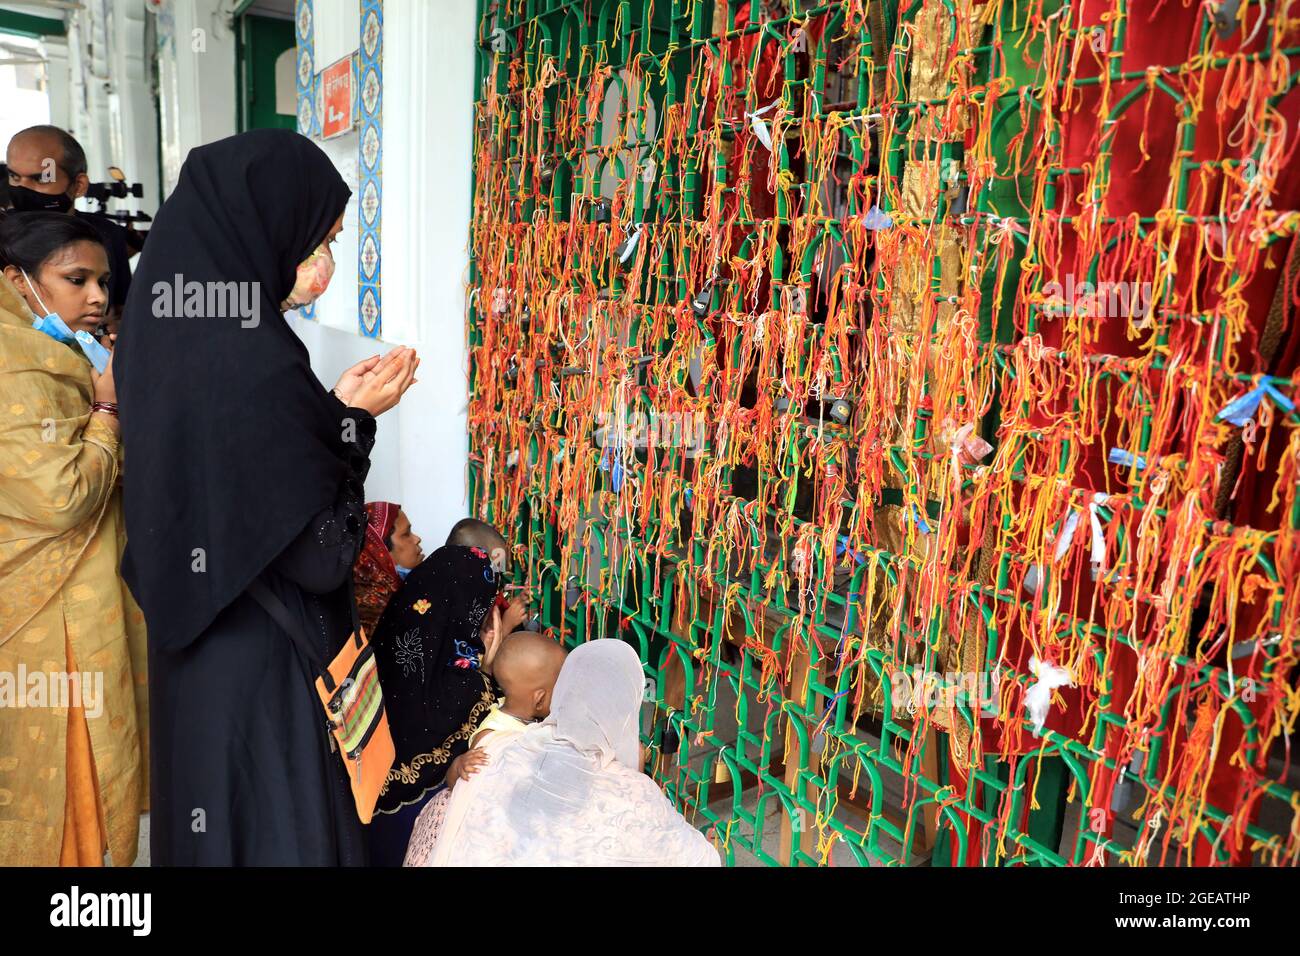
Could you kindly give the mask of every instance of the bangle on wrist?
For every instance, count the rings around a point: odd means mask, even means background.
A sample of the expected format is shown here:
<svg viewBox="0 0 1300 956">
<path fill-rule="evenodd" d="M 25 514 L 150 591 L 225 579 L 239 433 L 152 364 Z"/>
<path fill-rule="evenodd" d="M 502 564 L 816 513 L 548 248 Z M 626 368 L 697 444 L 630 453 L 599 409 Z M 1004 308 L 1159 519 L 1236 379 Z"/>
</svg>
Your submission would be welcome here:
<svg viewBox="0 0 1300 956">
<path fill-rule="evenodd" d="M 108 402 L 97 402 L 92 403 L 92 414 L 96 412 L 103 412 L 118 418 L 119 413 L 117 404 Z"/>
</svg>

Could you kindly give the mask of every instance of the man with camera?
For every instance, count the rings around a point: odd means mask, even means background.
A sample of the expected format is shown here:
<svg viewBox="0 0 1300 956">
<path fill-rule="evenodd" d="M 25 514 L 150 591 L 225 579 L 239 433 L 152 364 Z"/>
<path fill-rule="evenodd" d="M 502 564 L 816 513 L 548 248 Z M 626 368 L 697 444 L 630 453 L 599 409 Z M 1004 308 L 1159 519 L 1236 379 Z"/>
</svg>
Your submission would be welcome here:
<svg viewBox="0 0 1300 956">
<path fill-rule="evenodd" d="M 14 212 L 48 211 L 72 214 L 87 220 L 102 236 L 108 255 L 111 273 L 106 331 L 115 331 L 130 284 L 130 254 L 126 230 L 103 215 L 75 210 L 74 200 L 86 194 L 90 186 L 85 152 L 77 140 L 64 130 L 54 126 L 42 125 L 28 128 L 16 134 L 9 142 L 6 155 L 9 199 Z"/>
</svg>

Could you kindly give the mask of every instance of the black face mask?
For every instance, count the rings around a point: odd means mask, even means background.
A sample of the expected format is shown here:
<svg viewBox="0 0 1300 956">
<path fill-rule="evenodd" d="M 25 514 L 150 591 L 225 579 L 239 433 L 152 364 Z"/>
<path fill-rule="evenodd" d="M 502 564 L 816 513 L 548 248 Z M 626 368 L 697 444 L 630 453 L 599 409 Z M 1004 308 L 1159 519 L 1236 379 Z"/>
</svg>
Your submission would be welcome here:
<svg viewBox="0 0 1300 956">
<path fill-rule="evenodd" d="M 8 189 L 13 208 L 18 212 L 50 212 L 67 213 L 73 209 L 74 200 L 66 194 L 46 194 L 25 187 L 9 184 Z"/>
</svg>

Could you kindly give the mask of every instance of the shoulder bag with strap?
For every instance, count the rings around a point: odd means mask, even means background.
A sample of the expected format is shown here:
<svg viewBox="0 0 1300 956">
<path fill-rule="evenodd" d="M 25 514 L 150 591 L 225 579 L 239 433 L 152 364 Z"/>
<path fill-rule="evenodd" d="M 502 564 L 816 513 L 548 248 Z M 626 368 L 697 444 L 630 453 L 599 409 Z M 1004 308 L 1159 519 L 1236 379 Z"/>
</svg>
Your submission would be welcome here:
<svg viewBox="0 0 1300 956">
<path fill-rule="evenodd" d="M 336 744 L 346 766 L 358 815 L 362 823 L 370 822 L 377 800 L 395 758 L 395 751 L 387 719 L 374 653 L 357 618 L 355 602 L 349 599 L 354 631 L 328 667 L 324 667 L 311 641 L 303 634 L 285 606 L 260 578 L 249 586 L 249 592 L 293 641 L 309 665 L 318 674 L 315 685 L 324 709 L 332 746 Z"/>
</svg>

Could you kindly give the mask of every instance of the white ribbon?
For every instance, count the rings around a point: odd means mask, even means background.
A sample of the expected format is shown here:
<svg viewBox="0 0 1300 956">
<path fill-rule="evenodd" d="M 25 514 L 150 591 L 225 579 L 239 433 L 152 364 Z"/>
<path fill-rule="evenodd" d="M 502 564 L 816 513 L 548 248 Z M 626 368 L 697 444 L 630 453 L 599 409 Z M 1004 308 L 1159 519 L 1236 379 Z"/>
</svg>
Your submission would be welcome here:
<svg viewBox="0 0 1300 956">
<path fill-rule="evenodd" d="M 633 226 L 628 235 L 619 259 L 620 264 L 626 263 L 633 255 L 640 238 L 643 226 L 642 224 L 638 223 Z"/>
<path fill-rule="evenodd" d="M 1092 580 L 1097 580 L 1105 570 L 1105 538 L 1098 509 L 1106 503 L 1108 495 L 1104 493 L 1095 493 L 1089 505 L 1091 532 L 1091 550 L 1090 559 L 1092 571 Z"/>
<path fill-rule="evenodd" d="M 1109 495 L 1099 492 L 1092 496 L 1088 505 L 1090 525 L 1090 561 L 1092 568 L 1092 579 L 1096 580 L 1105 569 L 1105 539 L 1098 508 L 1106 504 Z M 1053 562 L 1058 563 L 1064 558 L 1072 543 L 1079 522 L 1080 514 L 1077 510 L 1072 510 L 1066 519 L 1054 550 Z"/>
<path fill-rule="evenodd" d="M 748 120 L 752 131 L 756 137 L 771 152 L 773 145 L 771 135 L 766 123 L 761 117 L 779 104 L 781 100 L 777 100 L 765 107 L 752 113 L 746 113 L 745 116 Z"/>
<path fill-rule="evenodd" d="M 1036 737 L 1041 737 L 1050 706 L 1053 690 L 1063 686 L 1074 686 L 1072 676 L 1068 669 L 1045 662 L 1041 662 L 1035 657 L 1031 657 L 1030 670 L 1036 679 L 1025 694 L 1024 703 L 1033 727 L 1033 732 Z"/>
<path fill-rule="evenodd" d="M 1036 564 L 1031 564 L 1028 568 L 1024 577 L 1022 584 L 1027 593 L 1033 596 L 1037 596 L 1041 587 L 1043 571 L 1040 565 Z"/>
<path fill-rule="evenodd" d="M 1079 512 L 1072 510 L 1065 521 L 1053 555 L 1053 562 L 1058 563 L 1062 560 L 1072 543 L 1073 538 L 1079 519 Z"/>
</svg>

